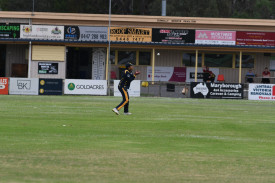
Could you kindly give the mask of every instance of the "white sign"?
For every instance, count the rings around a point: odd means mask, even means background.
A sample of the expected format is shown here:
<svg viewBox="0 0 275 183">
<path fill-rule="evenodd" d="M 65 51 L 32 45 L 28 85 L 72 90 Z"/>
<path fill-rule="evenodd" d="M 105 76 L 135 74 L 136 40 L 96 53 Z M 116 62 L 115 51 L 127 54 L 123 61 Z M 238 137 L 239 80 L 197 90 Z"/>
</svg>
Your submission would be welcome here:
<svg viewBox="0 0 275 183">
<path fill-rule="evenodd" d="M 71 94 L 88 95 L 107 95 L 107 81 L 105 80 L 82 80 L 70 79 L 66 79 L 65 82 L 65 87 L 64 94 Z"/>
<path fill-rule="evenodd" d="M 187 67 L 186 76 L 186 82 L 195 82 L 195 68 L 193 67 Z M 197 82 L 203 82 L 203 68 L 199 67 L 198 66 L 197 73 L 198 73 L 197 76 L 198 74 Z M 214 82 L 218 81 L 217 80 L 217 76 L 219 75 L 219 68 L 209 68 L 209 70 L 213 72 L 215 75 L 216 76 Z"/>
<path fill-rule="evenodd" d="M 169 81 L 172 76 L 174 71 L 174 67 L 155 67 L 154 76 L 154 81 Z M 147 81 L 152 81 L 152 68 L 153 67 L 149 66 L 147 68 Z"/>
<path fill-rule="evenodd" d="M 10 83 L 9 94 L 14 95 L 38 95 L 39 85 L 39 79 L 37 78 L 10 78 Z"/>
<path fill-rule="evenodd" d="M 249 84 L 249 88 L 248 99 L 251 100 L 271 100 L 275 101 L 275 85 L 269 84 Z"/>
<path fill-rule="evenodd" d="M 128 88 L 128 93 L 130 97 L 140 97 L 140 93 L 141 89 L 140 84 L 140 80 L 135 80 L 133 81 L 132 81 L 129 90 Z M 118 83 L 119 85 L 120 80 L 114 80 L 114 96 L 118 96 L 122 97 L 122 96 L 118 88 Z"/>
<path fill-rule="evenodd" d="M 64 38 L 64 26 L 55 26 L 37 25 L 20 25 L 20 38 L 37 39 L 48 39 L 59 40 L 63 40 Z"/>
<path fill-rule="evenodd" d="M 108 27 L 91 27 L 83 26 L 79 26 L 80 33 L 79 40 L 82 41 L 107 41 L 108 39 Z"/>
<path fill-rule="evenodd" d="M 105 78 L 105 68 L 106 56 L 105 58 L 106 53 L 106 49 L 104 48 L 93 48 L 92 69 L 92 79 L 95 80 L 104 80 Z"/>
</svg>

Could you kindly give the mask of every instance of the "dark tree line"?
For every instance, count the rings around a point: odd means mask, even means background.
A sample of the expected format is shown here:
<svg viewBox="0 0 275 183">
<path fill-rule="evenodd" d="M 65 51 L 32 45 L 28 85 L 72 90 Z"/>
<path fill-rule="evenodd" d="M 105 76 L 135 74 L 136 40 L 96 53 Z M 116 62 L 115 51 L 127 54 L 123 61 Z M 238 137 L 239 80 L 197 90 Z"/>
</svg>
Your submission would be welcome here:
<svg viewBox="0 0 275 183">
<path fill-rule="evenodd" d="M 275 19 L 275 0 L 167 0 L 167 16 L 197 17 L 213 17 L 236 18 L 250 18 L 271 19 Z M 34 0 L 35 3 L 34 10 L 40 12 L 58 12 L 79 13 L 102 14 L 108 14 L 109 8 L 109 0 Z M 161 0 L 112 0 L 112 14 L 148 15 L 161 15 Z M 4 11 L 32 11 L 33 7 L 33 0 L 0 0 L 0 8 Z"/>
</svg>

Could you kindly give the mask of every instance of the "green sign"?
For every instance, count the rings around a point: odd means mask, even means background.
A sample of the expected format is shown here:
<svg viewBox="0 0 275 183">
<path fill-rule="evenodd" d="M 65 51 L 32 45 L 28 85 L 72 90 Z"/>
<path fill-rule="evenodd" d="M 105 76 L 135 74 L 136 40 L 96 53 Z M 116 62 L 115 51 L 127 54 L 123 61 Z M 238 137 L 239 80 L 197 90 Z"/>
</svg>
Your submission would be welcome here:
<svg viewBox="0 0 275 183">
<path fill-rule="evenodd" d="M 0 23 L 0 38 L 20 38 L 20 24 L 10 24 Z"/>
</svg>

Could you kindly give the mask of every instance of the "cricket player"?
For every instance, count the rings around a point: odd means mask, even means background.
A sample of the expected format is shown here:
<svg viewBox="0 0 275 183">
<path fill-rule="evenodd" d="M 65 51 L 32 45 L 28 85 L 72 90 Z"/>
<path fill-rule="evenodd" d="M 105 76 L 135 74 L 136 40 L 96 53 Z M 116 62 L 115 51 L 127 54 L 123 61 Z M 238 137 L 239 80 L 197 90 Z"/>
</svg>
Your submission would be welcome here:
<svg viewBox="0 0 275 183">
<path fill-rule="evenodd" d="M 118 106 L 111 110 L 116 114 L 119 115 L 119 111 L 123 106 L 124 108 L 124 114 L 127 115 L 131 115 L 131 113 L 129 111 L 129 99 L 128 90 L 130 86 L 130 83 L 135 79 L 136 75 L 140 74 L 139 70 L 138 72 L 137 70 L 134 75 L 132 72 L 133 72 L 133 65 L 130 63 L 128 63 L 124 66 L 126 66 L 126 69 L 123 74 L 119 84 L 118 87 L 118 88 L 122 95 L 123 100 L 122 101 Z"/>
</svg>

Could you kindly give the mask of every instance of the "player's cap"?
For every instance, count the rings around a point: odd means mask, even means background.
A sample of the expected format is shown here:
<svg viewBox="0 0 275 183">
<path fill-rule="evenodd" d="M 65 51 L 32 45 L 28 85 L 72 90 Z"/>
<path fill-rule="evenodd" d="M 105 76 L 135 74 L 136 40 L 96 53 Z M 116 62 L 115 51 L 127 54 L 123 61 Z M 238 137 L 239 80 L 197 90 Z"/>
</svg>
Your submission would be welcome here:
<svg viewBox="0 0 275 183">
<path fill-rule="evenodd" d="M 128 68 L 133 65 L 133 64 L 129 62 L 127 63 L 126 63 L 125 67 Z"/>
</svg>

